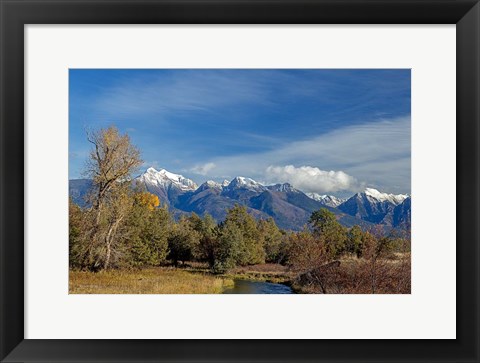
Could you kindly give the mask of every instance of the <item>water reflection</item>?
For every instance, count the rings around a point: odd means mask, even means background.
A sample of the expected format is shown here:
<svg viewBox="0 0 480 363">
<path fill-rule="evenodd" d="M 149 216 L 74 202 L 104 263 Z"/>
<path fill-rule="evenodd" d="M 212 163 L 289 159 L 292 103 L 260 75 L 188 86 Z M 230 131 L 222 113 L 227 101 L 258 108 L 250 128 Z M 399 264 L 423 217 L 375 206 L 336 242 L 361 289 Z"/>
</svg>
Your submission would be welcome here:
<svg viewBox="0 0 480 363">
<path fill-rule="evenodd" d="M 223 293 L 226 294 L 294 294 L 290 287 L 282 284 L 263 282 L 244 280 L 238 279 L 234 280 L 235 284 L 233 288 L 226 289 Z"/>
</svg>

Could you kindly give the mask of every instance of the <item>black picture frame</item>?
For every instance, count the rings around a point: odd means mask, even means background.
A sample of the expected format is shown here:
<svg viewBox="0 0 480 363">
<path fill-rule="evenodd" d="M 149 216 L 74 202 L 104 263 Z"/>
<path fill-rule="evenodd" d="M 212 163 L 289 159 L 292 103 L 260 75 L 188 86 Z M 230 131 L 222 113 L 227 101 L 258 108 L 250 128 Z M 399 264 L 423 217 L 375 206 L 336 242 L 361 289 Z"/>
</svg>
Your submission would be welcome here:
<svg viewBox="0 0 480 363">
<path fill-rule="evenodd" d="M 265 0 L 179 0 L 175 1 L 135 0 L 46 0 L 0 0 L 1 24 L 1 88 L 0 229 L 1 286 L 0 299 L 0 360 L 7 362 L 134 362 L 138 361 L 179 362 L 301 362 L 306 361 L 345 362 L 479 362 L 479 203 L 480 47 L 480 6 L 477 0 L 298 0 L 269 1 Z M 158 23 L 313 24 L 456 24 L 457 96 L 457 171 L 457 208 L 456 212 L 457 240 L 457 339 L 451 340 L 25 340 L 24 334 L 24 148 L 24 25 L 29 24 L 154 24 Z"/>
</svg>

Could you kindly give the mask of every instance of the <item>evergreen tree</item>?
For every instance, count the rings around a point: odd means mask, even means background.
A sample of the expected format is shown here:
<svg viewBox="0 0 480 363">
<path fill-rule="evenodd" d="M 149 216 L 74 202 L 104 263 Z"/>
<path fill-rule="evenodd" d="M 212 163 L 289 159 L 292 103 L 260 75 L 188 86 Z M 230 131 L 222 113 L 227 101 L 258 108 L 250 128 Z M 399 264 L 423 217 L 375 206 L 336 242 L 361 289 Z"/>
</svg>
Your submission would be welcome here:
<svg viewBox="0 0 480 363">
<path fill-rule="evenodd" d="M 205 212 L 203 219 L 193 212 L 189 219 L 193 229 L 199 233 L 200 237 L 198 248 L 196 255 L 198 259 L 203 261 L 207 261 L 210 267 L 212 269 L 215 261 L 215 252 L 218 246 L 217 229 L 217 225 L 215 221 L 211 215 Z"/>
<path fill-rule="evenodd" d="M 312 213 L 309 221 L 313 228 L 314 235 L 322 238 L 325 242 L 328 256 L 332 259 L 338 258 L 345 250 L 345 245 L 347 238 L 346 230 L 336 219 L 335 214 L 324 208 Z"/>
<path fill-rule="evenodd" d="M 133 266 L 158 265 L 164 262 L 166 258 L 168 247 L 168 239 L 171 221 L 170 215 L 166 206 L 158 208 L 159 204 L 159 200 L 157 196 L 145 192 L 135 194 L 135 200 L 129 220 L 129 236 L 128 240 L 130 245 L 128 259 L 127 263 Z"/>
<path fill-rule="evenodd" d="M 83 238 L 85 233 L 84 226 L 84 218 L 83 213 L 80 207 L 70 198 L 69 201 L 69 263 L 70 267 L 81 267 L 81 258 L 83 254 L 82 248 L 84 244 Z"/>
<path fill-rule="evenodd" d="M 242 252 L 236 262 L 241 265 L 265 263 L 265 253 L 255 219 L 248 213 L 246 207 L 236 204 L 232 209 L 228 210 L 225 222 L 235 224 L 241 232 L 243 241 Z"/>
<path fill-rule="evenodd" d="M 272 217 L 268 219 L 266 220 L 260 220 L 257 227 L 259 232 L 259 238 L 261 239 L 265 253 L 265 260 L 268 262 L 279 262 L 281 258 L 281 250 L 282 238 L 283 236 Z"/>
<path fill-rule="evenodd" d="M 358 257 L 361 257 L 363 249 L 363 232 L 359 226 L 355 225 L 349 230 L 347 234 L 346 247 L 346 251 L 350 253 L 354 254 Z"/>
<path fill-rule="evenodd" d="M 195 253 L 198 249 L 200 234 L 192 228 L 192 226 L 188 219 L 182 216 L 178 223 L 173 226 L 172 231 L 168 239 L 169 254 L 168 257 L 176 267 L 180 260 L 183 264 L 187 261 L 191 261 L 194 259 Z"/>
<path fill-rule="evenodd" d="M 237 264 L 242 262 L 245 255 L 245 246 L 243 233 L 237 225 L 231 221 L 226 221 L 219 227 L 217 245 L 214 251 L 214 256 L 212 269 L 216 273 L 224 273 L 228 270 L 236 266 Z"/>
</svg>

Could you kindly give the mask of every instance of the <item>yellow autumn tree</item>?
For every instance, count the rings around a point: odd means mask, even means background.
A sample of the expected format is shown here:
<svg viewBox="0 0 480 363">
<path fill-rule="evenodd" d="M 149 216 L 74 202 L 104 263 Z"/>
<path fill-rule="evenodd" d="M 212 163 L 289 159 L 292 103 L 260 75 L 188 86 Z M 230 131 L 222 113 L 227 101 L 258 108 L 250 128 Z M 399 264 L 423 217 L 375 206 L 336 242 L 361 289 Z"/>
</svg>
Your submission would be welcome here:
<svg viewBox="0 0 480 363">
<path fill-rule="evenodd" d="M 136 203 L 147 208 L 148 210 L 152 211 L 160 205 L 160 202 L 158 196 L 148 192 L 140 192 L 135 195 Z"/>
</svg>

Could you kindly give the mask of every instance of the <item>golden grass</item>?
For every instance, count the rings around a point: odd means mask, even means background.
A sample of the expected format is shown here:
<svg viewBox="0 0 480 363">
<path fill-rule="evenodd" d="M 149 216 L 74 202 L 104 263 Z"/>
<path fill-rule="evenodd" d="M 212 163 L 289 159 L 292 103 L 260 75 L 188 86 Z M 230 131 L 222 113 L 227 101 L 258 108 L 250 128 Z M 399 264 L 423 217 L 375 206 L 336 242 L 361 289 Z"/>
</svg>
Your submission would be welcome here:
<svg viewBox="0 0 480 363">
<path fill-rule="evenodd" d="M 234 283 L 232 279 L 221 278 L 206 274 L 193 273 L 181 270 L 169 268 L 151 268 L 135 271 L 114 270 L 98 273 L 78 271 L 70 271 L 69 276 L 69 293 L 72 294 L 217 294 L 222 293 L 225 288 L 232 287 Z"/>
</svg>

